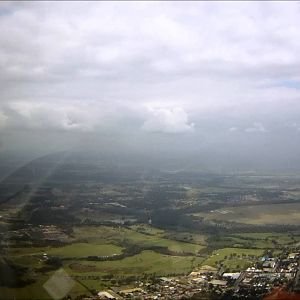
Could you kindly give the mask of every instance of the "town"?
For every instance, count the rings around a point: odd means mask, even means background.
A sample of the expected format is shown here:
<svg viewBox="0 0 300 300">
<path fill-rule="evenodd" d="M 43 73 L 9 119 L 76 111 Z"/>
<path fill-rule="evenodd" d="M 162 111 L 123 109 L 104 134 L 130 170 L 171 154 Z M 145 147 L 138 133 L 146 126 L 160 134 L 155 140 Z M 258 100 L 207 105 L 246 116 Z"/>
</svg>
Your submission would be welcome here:
<svg viewBox="0 0 300 300">
<path fill-rule="evenodd" d="M 231 273 L 223 272 L 222 268 L 218 269 L 210 266 L 203 266 L 186 276 L 174 277 L 160 277 L 151 282 L 136 281 L 136 287 L 122 290 L 114 288 L 99 292 L 96 298 L 92 297 L 84 299 L 205 299 L 202 297 L 206 295 L 211 299 L 263 299 L 268 299 L 267 295 L 284 287 L 287 300 L 289 294 L 299 298 L 300 286 L 300 254 L 299 247 L 291 252 L 286 248 L 275 256 L 264 256 L 253 266 L 239 272 L 233 272 Z"/>
</svg>

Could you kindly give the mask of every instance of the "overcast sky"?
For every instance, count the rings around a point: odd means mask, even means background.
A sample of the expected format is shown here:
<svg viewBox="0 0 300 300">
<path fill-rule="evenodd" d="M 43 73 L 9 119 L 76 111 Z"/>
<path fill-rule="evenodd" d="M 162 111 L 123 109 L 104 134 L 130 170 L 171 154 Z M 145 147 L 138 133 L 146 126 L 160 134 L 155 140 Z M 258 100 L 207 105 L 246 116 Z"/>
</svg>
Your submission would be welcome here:
<svg viewBox="0 0 300 300">
<path fill-rule="evenodd" d="M 2 152 L 17 149 L 23 151 L 54 151 L 63 149 L 98 148 L 114 151 L 149 153 L 155 155 L 193 155 L 201 160 L 227 165 L 258 166 L 265 162 L 283 167 L 300 166 L 300 39 L 300 2 L 210 2 L 23 2 L 0 2 L 0 148 Z"/>
</svg>

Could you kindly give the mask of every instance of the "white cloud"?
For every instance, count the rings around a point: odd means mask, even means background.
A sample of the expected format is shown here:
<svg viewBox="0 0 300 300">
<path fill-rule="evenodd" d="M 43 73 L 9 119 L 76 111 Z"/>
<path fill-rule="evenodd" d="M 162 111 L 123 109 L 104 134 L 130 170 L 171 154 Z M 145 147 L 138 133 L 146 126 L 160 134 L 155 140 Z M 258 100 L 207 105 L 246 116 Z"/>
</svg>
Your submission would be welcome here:
<svg viewBox="0 0 300 300">
<path fill-rule="evenodd" d="M 230 132 L 234 132 L 238 130 L 238 128 L 236 127 L 230 127 L 229 130 Z"/>
<path fill-rule="evenodd" d="M 156 132 L 173 133 L 177 133 L 190 132 L 194 130 L 194 124 L 189 122 L 187 113 L 183 109 L 179 107 L 175 107 L 173 108 L 149 108 L 149 114 L 147 119 L 144 123 L 142 127 L 145 131 Z"/>
<path fill-rule="evenodd" d="M 15 102 L 11 103 L 5 108 L 7 116 L 6 121 L 10 128 L 19 129 L 46 129 L 74 131 L 92 131 L 100 121 L 97 117 L 98 109 L 91 110 L 85 105 L 81 103 L 77 103 L 77 105 L 64 103 L 48 103 L 42 102 L 38 103 L 32 102 L 26 102 Z"/>
<path fill-rule="evenodd" d="M 252 127 L 246 128 L 245 131 L 246 132 L 250 133 L 255 132 L 267 132 L 267 131 L 262 123 L 258 122 L 254 122 Z"/>
</svg>

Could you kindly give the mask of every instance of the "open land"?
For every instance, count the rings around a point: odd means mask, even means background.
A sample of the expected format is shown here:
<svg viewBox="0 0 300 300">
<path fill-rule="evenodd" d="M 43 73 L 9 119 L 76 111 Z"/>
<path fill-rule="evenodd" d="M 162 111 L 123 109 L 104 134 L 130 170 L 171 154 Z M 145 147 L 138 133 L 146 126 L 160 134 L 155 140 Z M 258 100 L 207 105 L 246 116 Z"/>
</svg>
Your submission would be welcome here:
<svg viewBox="0 0 300 300">
<path fill-rule="evenodd" d="M 80 163 L 70 160 L 61 165 L 55 163 L 60 160 L 47 156 L 23 167 L 1 182 L 0 217 L 1 240 L 0 247 L 1 261 L 0 270 L 6 277 L 1 276 L 0 289 L 0 299 L 52 299 L 43 286 L 59 269 L 64 269 L 75 283 L 66 295 L 73 299 L 85 295 L 91 297 L 101 290 L 111 288 L 119 289 L 134 287 L 137 281 L 155 279 L 161 277 L 187 276 L 191 272 L 205 266 L 209 266 L 225 272 L 239 272 L 256 264 L 263 255 L 279 255 L 285 248 L 294 249 L 300 242 L 300 177 L 296 175 L 279 175 L 275 176 L 254 174 L 222 175 L 206 174 L 191 172 L 166 173 L 158 170 L 147 173 L 137 168 L 118 168 L 118 172 L 104 162 Z"/>
<path fill-rule="evenodd" d="M 194 214 L 194 216 L 204 217 L 207 220 L 212 220 L 227 221 L 244 223 L 249 224 L 257 224 L 261 225 L 268 224 L 285 224 L 300 225 L 300 203 L 278 203 L 280 204 L 266 205 L 247 205 L 240 207 L 227 207 L 205 213 Z"/>
</svg>

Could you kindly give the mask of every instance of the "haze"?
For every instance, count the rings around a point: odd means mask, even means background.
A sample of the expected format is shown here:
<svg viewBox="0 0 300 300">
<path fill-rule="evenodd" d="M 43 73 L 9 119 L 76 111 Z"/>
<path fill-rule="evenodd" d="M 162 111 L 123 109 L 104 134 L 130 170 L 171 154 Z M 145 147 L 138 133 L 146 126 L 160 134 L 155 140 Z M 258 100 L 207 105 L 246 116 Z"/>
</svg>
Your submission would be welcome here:
<svg viewBox="0 0 300 300">
<path fill-rule="evenodd" d="M 11 153 L 27 153 L 36 156 L 57 151 L 94 151 L 156 159 L 161 162 L 170 159 L 184 165 L 204 167 L 208 169 L 271 169 L 300 170 L 300 130 L 300 2 L 225 2 L 0 2 L 0 149 L 2 156 Z"/>
</svg>

